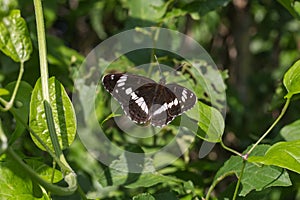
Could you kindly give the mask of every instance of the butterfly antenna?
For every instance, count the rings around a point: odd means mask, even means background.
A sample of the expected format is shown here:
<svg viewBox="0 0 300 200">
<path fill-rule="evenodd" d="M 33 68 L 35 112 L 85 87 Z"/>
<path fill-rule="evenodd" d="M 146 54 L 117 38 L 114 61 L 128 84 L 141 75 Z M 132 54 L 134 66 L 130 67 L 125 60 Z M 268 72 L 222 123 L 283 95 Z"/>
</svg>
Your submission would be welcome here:
<svg viewBox="0 0 300 200">
<path fill-rule="evenodd" d="M 155 54 L 154 56 L 156 61 L 159 68 L 160 76 L 160 81 L 158 81 L 162 84 L 165 84 L 166 81 L 164 76 L 163 75 L 160 65 L 156 56 Z"/>
</svg>

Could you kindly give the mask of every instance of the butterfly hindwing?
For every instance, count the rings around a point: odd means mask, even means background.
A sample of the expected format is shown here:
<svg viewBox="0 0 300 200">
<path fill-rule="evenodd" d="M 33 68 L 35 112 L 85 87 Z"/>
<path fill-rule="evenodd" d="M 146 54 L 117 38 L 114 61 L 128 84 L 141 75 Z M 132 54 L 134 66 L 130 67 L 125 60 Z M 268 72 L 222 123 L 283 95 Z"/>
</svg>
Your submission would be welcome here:
<svg viewBox="0 0 300 200">
<path fill-rule="evenodd" d="M 166 84 L 165 86 L 171 90 L 175 95 L 177 98 L 177 101 L 175 102 L 173 103 L 177 103 L 178 100 L 178 102 L 180 106 L 180 113 L 178 113 L 178 110 L 171 109 L 170 112 L 171 115 L 179 115 L 185 112 L 193 107 L 197 101 L 197 97 L 193 92 L 188 89 L 177 84 Z"/>
</svg>

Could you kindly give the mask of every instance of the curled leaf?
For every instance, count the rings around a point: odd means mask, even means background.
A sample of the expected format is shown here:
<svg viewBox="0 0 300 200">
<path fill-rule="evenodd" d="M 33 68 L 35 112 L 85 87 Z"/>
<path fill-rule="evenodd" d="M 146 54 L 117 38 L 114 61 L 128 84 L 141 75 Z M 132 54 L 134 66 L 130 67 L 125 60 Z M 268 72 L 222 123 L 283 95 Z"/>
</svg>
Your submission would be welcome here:
<svg viewBox="0 0 300 200">
<path fill-rule="evenodd" d="M 294 95 L 300 93 L 300 60 L 297 61 L 297 62 L 293 64 L 291 68 L 285 73 L 283 81 L 284 85 L 286 88 L 288 92 L 288 93 L 286 96 L 286 98 L 290 98 Z"/>
</svg>

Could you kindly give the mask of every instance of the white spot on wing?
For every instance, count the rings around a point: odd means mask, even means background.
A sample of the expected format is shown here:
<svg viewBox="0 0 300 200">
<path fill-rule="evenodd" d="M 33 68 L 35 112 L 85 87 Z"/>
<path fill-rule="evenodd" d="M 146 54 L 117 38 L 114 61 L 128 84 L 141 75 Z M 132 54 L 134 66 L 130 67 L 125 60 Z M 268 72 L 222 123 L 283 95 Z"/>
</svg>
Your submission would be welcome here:
<svg viewBox="0 0 300 200">
<path fill-rule="evenodd" d="M 143 102 L 141 106 L 140 106 L 143 111 L 147 114 L 148 114 L 148 108 L 145 102 Z"/>
<path fill-rule="evenodd" d="M 173 101 L 175 106 L 178 105 L 178 101 L 177 98 Z"/>
<path fill-rule="evenodd" d="M 142 97 L 138 98 L 135 102 L 140 106 L 143 101 L 144 103 L 144 99 L 145 98 Z"/>
<path fill-rule="evenodd" d="M 120 82 L 120 84 L 118 80 L 117 84 L 118 82 L 117 87 L 120 87 L 125 85 L 125 82 Z"/>
<path fill-rule="evenodd" d="M 145 101 L 143 97 L 138 98 L 135 102 L 136 103 L 137 103 L 140 108 L 141 108 L 147 115 L 149 111 Z"/>
<path fill-rule="evenodd" d="M 185 99 L 183 95 L 181 98 L 182 102 L 185 102 Z"/>
<path fill-rule="evenodd" d="M 133 93 L 132 91 L 131 96 L 133 100 L 137 100 L 138 98 L 138 97 L 135 93 L 134 91 Z"/>
<path fill-rule="evenodd" d="M 125 91 L 126 94 L 128 95 L 132 93 L 132 88 L 127 88 Z"/>
<path fill-rule="evenodd" d="M 124 86 L 122 85 L 119 86 L 119 84 L 125 84 L 125 83 L 127 79 L 127 75 L 122 75 L 117 82 L 119 88 L 121 86 Z"/>
<path fill-rule="evenodd" d="M 161 113 L 167 110 L 168 108 L 168 104 L 166 103 L 164 103 L 161 107 L 154 112 L 153 115 L 156 115 Z"/>
<path fill-rule="evenodd" d="M 182 97 L 184 97 L 184 99 L 187 99 L 187 91 L 184 89 L 182 92 Z"/>
</svg>

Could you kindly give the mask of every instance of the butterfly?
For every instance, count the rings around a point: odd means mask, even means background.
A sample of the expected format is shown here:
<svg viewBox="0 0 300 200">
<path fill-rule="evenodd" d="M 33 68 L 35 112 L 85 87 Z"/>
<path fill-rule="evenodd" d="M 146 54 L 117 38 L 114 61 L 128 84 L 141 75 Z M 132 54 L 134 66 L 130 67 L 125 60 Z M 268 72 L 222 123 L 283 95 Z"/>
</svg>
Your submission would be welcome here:
<svg viewBox="0 0 300 200">
<path fill-rule="evenodd" d="M 157 127 L 162 127 L 170 123 L 175 118 L 193 107 L 196 103 L 197 97 L 193 92 L 186 88 L 177 84 L 172 83 L 170 84 L 165 84 L 163 80 L 158 83 L 151 79 L 142 76 L 124 73 L 112 73 L 104 76 L 102 80 L 102 83 L 104 87 L 120 104 L 126 115 L 133 121 L 139 124 L 150 124 Z"/>
</svg>

